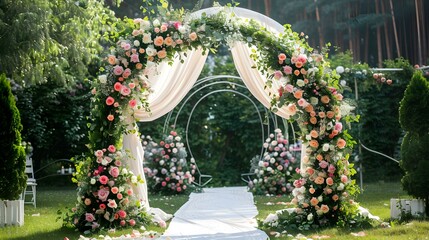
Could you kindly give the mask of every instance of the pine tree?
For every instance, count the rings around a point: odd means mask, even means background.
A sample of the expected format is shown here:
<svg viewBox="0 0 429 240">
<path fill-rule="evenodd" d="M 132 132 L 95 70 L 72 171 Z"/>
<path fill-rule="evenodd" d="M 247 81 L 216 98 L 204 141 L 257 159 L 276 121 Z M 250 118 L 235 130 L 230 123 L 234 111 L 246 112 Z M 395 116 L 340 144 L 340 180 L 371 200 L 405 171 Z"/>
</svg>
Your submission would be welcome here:
<svg viewBox="0 0 429 240">
<path fill-rule="evenodd" d="M 25 187 L 27 177 L 25 174 L 25 152 L 24 148 L 21 144 L 21 136 L 20 132 L 22 129 L 19 112 L 16 106 L 15 99 L 11 91 L 10 82 L 6 79 L 5 75 L 0 75 L 0 107 L 1 111 L 0 118 L 0 148 L 2 149 L 0 152 L 0 199 L 9 200 L 17 200 Z"/>
<path fill-rule="evenodd" d="M 403 140 L 401 148 L 401 167 L 405 173 L 402 179 L 402 187 L 411 195 L 418 198 L 425 199 L 426 205 L 426 215 L 429 215 L 429 191 L 427 187 L 429 184 L 429 180 L 427 177 L 427 170 L 429 167 L 429 138 L 429 123 L 426 121 L 429 116 L 429 82 L 423 77 L 421 72 L 416 72 L 405 92 L 404 98 L 401 102 L 400 111 L 400 122 L 403 129 L 407 131 L 406 135 Z"/>
</svg>

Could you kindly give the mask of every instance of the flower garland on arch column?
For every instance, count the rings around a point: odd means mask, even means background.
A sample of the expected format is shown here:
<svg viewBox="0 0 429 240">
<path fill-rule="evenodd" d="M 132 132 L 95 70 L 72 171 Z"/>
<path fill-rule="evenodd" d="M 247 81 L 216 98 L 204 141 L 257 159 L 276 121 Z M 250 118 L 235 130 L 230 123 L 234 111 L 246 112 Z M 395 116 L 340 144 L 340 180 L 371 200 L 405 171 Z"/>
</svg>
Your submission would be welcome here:
<svg viewBox="0 0 429 240">
<path fill-rule="evenodd" d="M 145 220 L 139 211 L 139 201 L 132 200 L 133 194 L 129 190 L 131 184 L 138 184 L 140 177 L 134 175 L 121 163 L 128 153 L 119 151 L 122 133 L 127 132 L 127 118 L 132 115 L 133 109 L 150 109 L 147 103 L 147 97 L 150 92 L 150 87 L 145 80 L 147 76 L 156 73 L 156 64 L 162 61 L 173 61 L 173 54 L 200 47 L 205 51 L 215 51 L 220 44 L 231 44 L 235 41 L 243 41 L 259 50 L 251 55 L 257 64 L 257 69 L 268 77 L 267 87 L 275 80 L 281 83 L 278 93 L 272 95 L 272 109 L 285 108 L 300 125 L 302 140 L 308 145 L 304 159 L 305 168 L 299 170 L 300 176 L 294 183 L 295 189 L 293 193 L 297 207 L 285 223 L 307 224 L 321 226 L 337 224 L 343 225 L 351 219 L 356 219 L 358 205 L 349 198 L 357 193 L 357 186 L 351 178 L 355 171 L 348 161 L 348 151 L 353 147 L 354 142 L 349 134 L 343 130 L 341 119 L 342 115 L 341 110 L 342 96 L 339 90 L 338 75 L 330 70 L 322 55 L 312 52 L 303 35 L 296 34 L 287 24 L 282 34 L 272 34 L 254 20 L 246 20 L 236 17 L 228 7 L 218 13 L 208 16 L 204 14 L 199 18 L 192 20 L 187 13 L 172 12 L 156 19 L 124 19 L 125 28 L 121 33 L 117 44 L 106 57 L 106 66 L 96 82 L 92 91 L 93 97 L 90 131 L 90 148 L 92 155 L 77 163 L 77 173 L 74 180 L 78 183 L 78 203 L 66 219 L 83 231 L 95 231 L 102 229 L 142 224 Z"/>
</svg>

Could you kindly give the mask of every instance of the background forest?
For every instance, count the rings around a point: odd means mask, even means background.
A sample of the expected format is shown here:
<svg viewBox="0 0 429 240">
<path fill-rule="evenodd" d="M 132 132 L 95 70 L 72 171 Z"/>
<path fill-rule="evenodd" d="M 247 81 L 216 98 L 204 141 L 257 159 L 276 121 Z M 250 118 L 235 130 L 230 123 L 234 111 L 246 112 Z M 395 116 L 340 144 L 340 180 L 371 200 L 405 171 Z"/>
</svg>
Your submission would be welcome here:
<svg viewBox="0 0 429 240">
<path fill-rule="evenodd" d="M 91 83 L 97 76 L 101 60 L 105 57 L 114 35 L 112 31 L 121 27 L 117 17 L 127 16 L 131 18 L 154 14 L 149 11 L 143 14 L 140 8 L 142 0 L 125 0 L 118 6 L 116 1 L 81 0 L 73 2 L 57 0 L 18 1 L 0 0 L 0 72 L 5 74 L 11 81 L 24 128 L 22 135 L 24 140 L 32 143 L 34 150 L 33 160 L 37 169 L 59 158 L 70 158 L 87 150 L 87 118 L 89 114 Z M 330 42 L 329 53 L 333 67 L 342 66 L 352 69 L 375 67 L 395 67 L 405 69 L 389 75 L 394 83 L 390 85 L 378 83 L 369 75 L 360 74 L 356 71 L 344 77 L 348 97 L 355 99 L 354 81 L 357 80 L 359 99 L 357 111 L 362 119 L 351 127 L 355 137 L 367 146 L 399 160 L 399 147 L 403 134 L 398 121 L 398 107 L 404 91 L 411 77 L 414 64 L 425 65 L 428 60 L 429 42 L 427 28 L 429 3 L 422 0 L 278 0 L 241 0 L 236 2 L 241 7 L 248 8 L 266 15 L 283 24 L 291 24 L 294 31 L 305 33 L 311 46 L 318 50 Z M 216 185 L 234 185 L 240 183 L 239 174 L 249 171 L 251 158 L 259 153 L 262 144 L 260 124 L 253 106 L 248 100 L 233 93 L 218 93 L 205 98 L 196 108 L 191 121 L 189 136 L 192 149 L 202 173 L 214 175 Z M 364 181 L 399 180 L 401 175 L 399 164 L 364 150 L 359 158 L 362 163 Z M 201 77 L 219 74 L 237 75 L 226 47 L 215 56 L 211 57 Z M 162 139 L 164 117 L 152 123 L 140 123 L 141 134 L 150 135 L 155 139 Z M 175 8 L 183 7 L 189 10 L 213 6 L 214 1 L 170 0 L 169 4 Z M 184 107 L 176 128 L 183 134 L 190 111 L 199 98 L 195 97 Z M 207 92 L 202 91 L 196 96 L 204 96 Z M 217 1 L 223 5 L 232 1 Z M 216 90 L 215 86 L 206 90 Z"/>
</svg>

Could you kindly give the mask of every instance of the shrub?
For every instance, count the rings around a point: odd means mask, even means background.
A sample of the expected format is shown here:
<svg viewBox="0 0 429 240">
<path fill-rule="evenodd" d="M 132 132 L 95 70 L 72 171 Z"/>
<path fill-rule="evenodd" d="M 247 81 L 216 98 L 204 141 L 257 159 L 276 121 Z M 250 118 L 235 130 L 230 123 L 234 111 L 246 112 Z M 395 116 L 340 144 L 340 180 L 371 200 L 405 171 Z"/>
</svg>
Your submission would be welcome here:
<svg viewBox="0 0 429 240">
<path fill-rule="evenodd" d="M 26 186 L 26 181 L 27 177 L 25 173 L 25 152 L 24 148 L 21 144 L 21 133 L 22 128 L 19 111 L 16 106 L 15 99 L 11 91 L 10 82 L 6 79 L 5 75 L 0 75 L 0 107 L 1 111 L 0 118 L 0 148 L 2 149 L 0 152 L 0 199 L 11 200 L 19 199 L 20 194 L 21 194 Z"/>
<path fill-rule="evenodd" d="M 427 122 L 429 115 L 429 83 L 423 76 L 421 72 L 416 72 L 413 76 L 411 81 L 405 92 L 400 108 L 400 121 L 402 128 L 407 131 L 402 143 L 401 150 L 401 167 L 405 173 L 402 179 L 402 185 L 405 191 L 412 196 L 426 200 L 426 213 L 428 216 L 429 210 L 429 191 L 427 187 L 429 184 L 429 180 L 427 177 L 427 170 L 429 167 L 429 125 Z"/>
</svg>

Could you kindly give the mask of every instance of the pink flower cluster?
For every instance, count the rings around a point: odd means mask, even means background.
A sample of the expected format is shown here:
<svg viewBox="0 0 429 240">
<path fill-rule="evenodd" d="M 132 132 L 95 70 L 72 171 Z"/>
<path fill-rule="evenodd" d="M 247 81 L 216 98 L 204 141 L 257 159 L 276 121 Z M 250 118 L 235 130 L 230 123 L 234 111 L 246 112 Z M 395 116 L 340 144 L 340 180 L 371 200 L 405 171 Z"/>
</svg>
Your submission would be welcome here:
<svg viewBox="0 0 429 240">
<path fill-rule="evenodd" d="M 289 150 L 289 144 L 287 139 L 285 139 L 280 129 L 276 129 L 274 134 L 270 134 L 263 146 L 265 148 L 265 152 L 261 159 L 257 162 L 257 166 L 254 171 L 255 171 L 256 177 L 253 182 L 249 182 L 249 186 L 254 193 L 264 195 L 268 194 L 277 195 L 283 195 L 291 192 L 293 188 L 291 183 L 291 179 L 297 164 L 296 158 Z"/>
<path fill-rule="evenodd" d="M 147 162 L 145 172 L 147 174 L 149 182 L 149 188 L 155 192 L 161 192 L 169 194 L 176 194 L 186 192 L 194 180 L 194 175 L 196 172 L 196 167 L 195 162 L 192 158 L 188 163 L 186 150 L 184 145 L 181 141 L 181 137 L 174 131 L 171 131 L 169 136 L 168 136 L 157 144 L 149 139 L 144 139 L 143 142 L 145 150 L 145 155 Z"/>
</svg>

